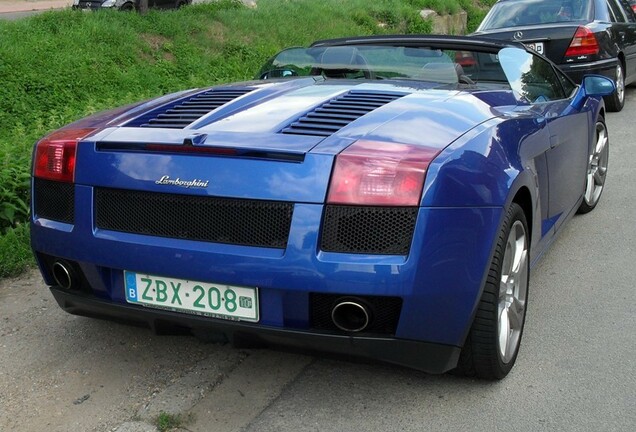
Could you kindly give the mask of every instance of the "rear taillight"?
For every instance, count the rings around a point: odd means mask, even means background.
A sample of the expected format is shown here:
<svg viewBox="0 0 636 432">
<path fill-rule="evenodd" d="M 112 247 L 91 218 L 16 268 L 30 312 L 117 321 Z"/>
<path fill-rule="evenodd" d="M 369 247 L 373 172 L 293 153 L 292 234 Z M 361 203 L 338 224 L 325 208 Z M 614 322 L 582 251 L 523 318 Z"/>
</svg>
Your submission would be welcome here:
<svg viewBox="0 0 636 432">
<path fill-rule="evenodd" d="M 588 28 L 583 26 L 579 26 L 565 54 L 565 57 L 585 56 L 590 55 L 594 55 L 599 53 L 599 46 L 596 38 L 593 32 Z"/>
<path fill-rule="evenodd" d="M 632 10 L 636 13 L 636 4 L 632 4 L 631 6 Z"/>
<path fill-rule="evenodd" d="M 476 61 L 471 52 L 467 51 L 456 51 L 455 56 L 455 62 L 463 67 L 471 67 L 476 65 Z"/>
<path fill-rule="evenodd" d="M 77 142 L 96 130 L 95 128 L 82 128 L 80 129 L 63 129 L 52 133 L 41 140 L 36 145 L 34 165 L 34 177 L 64 182 L 74 182 L 76 152 Z"/>
<path fill-rule="evenodd" d="M 420 146 L 404 144 L 372 141 L 357 141 L 337 156 L 333 173 L 331 178 L 327 200 L 331 204 L 373 205 L 382 206 L 417 206 L 420 202 L 426 171 L 430 163 L 440 150 Z"/>
</svg>

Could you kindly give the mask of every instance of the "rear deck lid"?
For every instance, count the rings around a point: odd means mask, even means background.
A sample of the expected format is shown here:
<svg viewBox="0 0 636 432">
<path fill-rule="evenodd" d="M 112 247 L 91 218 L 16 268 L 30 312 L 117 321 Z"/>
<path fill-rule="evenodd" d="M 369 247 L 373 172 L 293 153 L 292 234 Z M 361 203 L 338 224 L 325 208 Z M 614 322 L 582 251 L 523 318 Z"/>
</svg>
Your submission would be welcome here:
<svg viewBox="0 0 636 432">
<path fill-rule="evenodd" d="M 564 23 L 563 24 L 530 26 L 500 29 L 478 32 L 474 34 L 482 37 L 523 43 L 551 60 L 557 64 L 565 63 L 564 56 L 580 24 Z"/>
</svg>

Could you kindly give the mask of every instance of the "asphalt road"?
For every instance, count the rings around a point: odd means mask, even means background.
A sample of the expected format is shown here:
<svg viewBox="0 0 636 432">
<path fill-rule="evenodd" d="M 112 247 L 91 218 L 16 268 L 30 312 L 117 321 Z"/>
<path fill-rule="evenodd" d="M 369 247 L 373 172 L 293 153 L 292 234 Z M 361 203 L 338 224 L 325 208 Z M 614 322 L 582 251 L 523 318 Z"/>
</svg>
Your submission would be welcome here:
<svg viewBox="0 0 636 432">
<path fill-rule="evenodd" d="M 59 5 L 53 5 L 53 6 L 35 10 L 25 10 L 27 11 L 19 10 L 11 11 L 10 8 L 6 11 L 3 11 L 0 7 L 0 20 L 7 20 L 12 21 L 28 17 L 45 12 L 52 10 L 60 10 L 58 9 L 50 9 L 53 8 L 57 8 Z M 242 0 L 242 3 L 246 6 L 252 8 L 256 7 L 256 0 Z M 205 3 L 203 2 L 216 1 L 214 0 L 192 0 L 192 4 Z M 38 6 L 35 2 L 32 6 Z M 25 2 L 30 0 L 24 0 Z"/>
<path fill-rule="evenodd" d="M 162 411 L 181 415 L 182 431 L 322 431 L 636 431 L 636 317 L 633 306 L 636 301 L 632 271 L 636 263 L 635 183 L 636 147 L 633 128 L 636 90 L 628 89 L 626 110 L 608 116 L 611 146 L 609 175 L 602 201 L 594 212 L 572 219 L 531 275 L 529 311 L 521 351 L 515 368 L 505 380 L 493 383 L 447 376 L 433 376 L 385 365 L 358 363 L 264 350 L 240 350 L 225 346 L 201 343 L 187 336 L 155 336 L 148 330 L 68 315 L 59 309 L 35 272 L 19 279 L 0 281 L 0 431 L 154 431 L 153 422 Z"/>
<path fill-rule="evenodd" d="M 45 12 L 47 11 L 43 10 L 35 10 L 33 11 L 24 11 L 12 12 L 0 13 L 0 20 L 5 20 L 12 21 L 28 17 Z"/>
</svg>

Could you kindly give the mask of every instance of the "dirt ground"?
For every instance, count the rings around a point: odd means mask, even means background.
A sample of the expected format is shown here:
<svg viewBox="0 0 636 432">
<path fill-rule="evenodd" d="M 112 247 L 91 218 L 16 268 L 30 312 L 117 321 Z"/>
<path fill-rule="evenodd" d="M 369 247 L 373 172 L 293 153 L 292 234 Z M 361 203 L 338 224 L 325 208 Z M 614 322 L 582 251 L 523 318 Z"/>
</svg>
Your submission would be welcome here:
<svg viewBox="0 0 636 432">
<path fill-rule="evenodd" d="M 32 271 L 22 278 L 0 281 L 0 385 L 0 431 L 76 431 L 107 430 L 111 426 L 136 418 L 140 409 L 149 403 L 152 398 L 178 379 L 188 374 L 198 362 L 214 353 L 239 360 L 239 352 L 212 345 L 205 345 L 190 337 L 161 337 L 157 339 L 149 330 L 73 316 L 63 312 L 45 287 L 38 272 Z"/>
<path fill-rule="evenodd" d="M 0 431 L 23 432 L 43 431 L 50 432 L 87 431 L 155 432 L 158 417 L 163 413 L 178 416 L 185 431 L 241 431 L 281 394 L 286 385 L 297 378 L 312 361 L 311 357 L 260 350 L 240 350 L 227 345 L 204 343 L 190 336 L 156 336 L 150 330 L 71 315 L 61 310 L 35 269 L 19 278 L 0 280 Z"/>
</svg>

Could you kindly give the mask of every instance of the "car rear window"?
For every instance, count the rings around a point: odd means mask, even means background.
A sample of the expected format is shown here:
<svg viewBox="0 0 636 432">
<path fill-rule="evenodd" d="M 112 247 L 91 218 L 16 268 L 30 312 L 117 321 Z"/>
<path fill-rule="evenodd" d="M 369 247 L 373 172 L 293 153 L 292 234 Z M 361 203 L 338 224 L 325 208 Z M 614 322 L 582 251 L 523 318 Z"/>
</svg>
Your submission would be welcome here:
<svg viewBox="0 0 636 432">
<path fill-rule="evenodd" d="M 330 79 L 346 79 L 413 80 L 427 82 L 437 86 L 465 84 L 473 86 L 496 85 L 509 89 L 509 83 L 499 63 L 496 51 L 461 50 L 408 46 L 397 46 L 349 45 L 305 48 L 293 48 L 284 50 L 268 61 L 259 73 L 258 78 L 263 79 L 321 75 Z"/>
<path fill-rule="evenodd" d="M 587 22 L 592 20 L 592 1 L 588 0 L 509 0 L 496 3 L 489 12 L 480 26 L 478 31 L 511 27 L 569 22 Z"/>
</svg>

